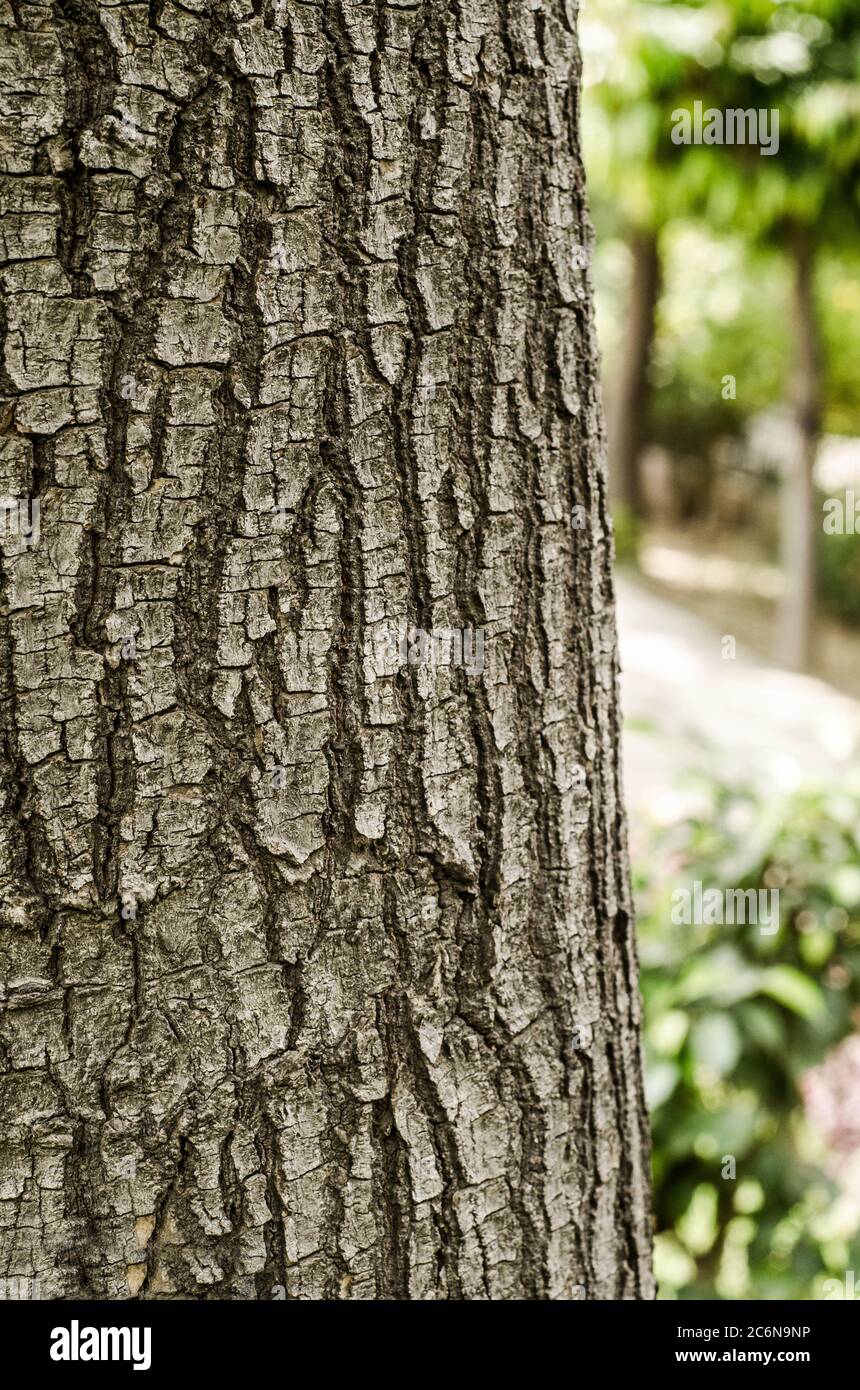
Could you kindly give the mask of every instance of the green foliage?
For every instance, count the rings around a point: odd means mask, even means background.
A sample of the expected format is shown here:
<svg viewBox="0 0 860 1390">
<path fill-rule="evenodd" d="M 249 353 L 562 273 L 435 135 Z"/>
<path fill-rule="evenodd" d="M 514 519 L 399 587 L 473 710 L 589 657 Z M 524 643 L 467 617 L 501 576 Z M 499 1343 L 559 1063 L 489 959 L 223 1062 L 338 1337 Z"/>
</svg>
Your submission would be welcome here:
<svg viewBox="0 0 860 1390">
<path fill-rule="evenodd" d="M 821 256 L 817 284 L 825 358 L 825 429 L 836 434 L 860 435 L 860 394 L 857 389 L 857 364 L 860 359 L 860 263 L 855 252 L 847 251 L 836 256 L 826 253 Z M 860 248 L 860 233 L 855 242 Z"/>
<path fill-rule="evenodd" d="M 771 251 L 747 246 L 741 238 L 714 235 L 699 223 L 677 220 L 663 230 L 664 281 L 651 364 L 650 440 L 685 454 L 706 453 L 709 442 L 722 435 L 742 433 L 750 417 L 781 400 L 791 364 L 791 345 L 785 307 L 791 293 L 785 260 Z M 857 362 L 860 358 L 860 264 L 853 256 L 822 254 L 818 281 L 827 370 L 824 430 L 837 434 L 860 435 L 860 396 L 856 385 Z M 598 230 L 595 274 L 599 339 L 611 374 L 625 329 L 630 256 L 622 243 Z M 726 372 L 736 377 L 736 399 L 724 399 L 720 387 Z"/>
<path fill-rule="evenodd" d="M 782 254 L 799 224 L 808 227 L 818 243 L 818 285 L 826 377 L 826 431 L 860 434 L 855 365 L 860 345 L 860 33 L 856 0 L 601 0 L 589 0 L 581 21 L 585 54 L 584 151 L 598 239 L 598 299 L 611 307 L 598 318 L 602 345 L 610 367 L 626 324 L 627 261 L 610 249 L 634 227 L 660 228 L 664 281 L 652 375 L 656 393 L 650 414 L 656 441 L 688 452 L 695 441 L 737 431 L 751 413 L 784 398 L 791 366 L 790 273 Z M 697 101 L 722 108 L 779 110 L 779 154 L 767 158 L 750 146 L 681 146 L 671 143 L 672 113 Z M 727 370 L 738 378 L 737 402 L 727 406 L 718 385 Z M 699 218 L 698 238 L 690 219 Z"/>
<path fill-rule="evenodd" d="M 585 15 L 586 78 L 594 87 L 583 120 L 587 163 L 592 176 L 629 225 L 658 227 L 671 217 L 697 211 L 713 225 L 781 241 L 799 224 L 815 230 L 829 239 L 856 240 L 860 210 L 860 35 L 856 22 L 856 4 L 844 0 L 748 0 L 592 0 Z M 677 146 L 670 137 L 675 110 L 691 109 L 696 100 L 719 109 L 777 110 L 779 118 L 779 156 L 764 158 L 754 146 Z"/>
<path fill-rule="evenodd" d="M 782 258 L 748 249 L 739 238 L 720 238 L 689 222 L 676 222 L 664 235 L 667 258 L 665 291 L 660 308 L 652 366 L 653 395 L 651 414 L 653 439 L 669 448 L 690 453 L 706 452 L 708 441 L 720 436 L 740 433 L 750 415 L 769 406 L 779 396 L 781 379 L 786 370 L 788 349 L 782 308 L 787 287 Z M 720 387 L 727 372 L 735 376 L 736 398 L 725 398 Z"/>
<path fill-rule="evenodd" d="M 671 827 L 658 830 L 636 874 L 646 1032 L 647 1081 L 653 1128 L 658 1277 L 663 1297 L 793 1299 L 821 1296 L 823 1280 L 860 1268 L 860 1239 L 840 1215 L 836 1189 L 825 1175 L 823 1143 L 808 1128 L 798 1090 L 799 1077 L 850 1031 L 857 1016 L 860 951 L 860 791 L 795 794 L 781 801 L 703 779 L 692 787 L 693 802 Z M 765 936 L 756 925 L 679 926 L 671 923 L 672 892 L 697 880 L 706 888 L 780 889 L 779 933 Z M 726 1176 L 729 1155 L 735 1157 L 736 1177 Z"/>
<path fill-rule="evenodd" d="M 817 530 L 819 553 L 819 588 L 823 606 L 834 616 L 854 626 L 860 626 L 860 534 L 825 534 L 820 526 Z M 818 516 L 822 512 L 819 505 Z"/>
<path fill-rule="evenodd" d="M 612 517 L 615 545 L 615 555 L 617 563 L 622 564 L 637 562 L 641 535 L 640 525 L 635 517 L 626 507 L 619 505 L 613 509 Z"/>
</svg>

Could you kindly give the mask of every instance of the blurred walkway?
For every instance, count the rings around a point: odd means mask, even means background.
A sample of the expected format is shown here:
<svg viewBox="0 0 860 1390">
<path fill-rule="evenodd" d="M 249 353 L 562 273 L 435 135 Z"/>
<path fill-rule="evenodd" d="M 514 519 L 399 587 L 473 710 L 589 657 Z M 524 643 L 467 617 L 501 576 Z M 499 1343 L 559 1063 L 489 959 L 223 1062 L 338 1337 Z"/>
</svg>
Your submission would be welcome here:
<svg viewBox="0 0 860 1390">
<path fill-rule="evenodd" d="M 843 782 L 849 772 L 858 773 L 857 751 L 860 746 L 860 704 L 817 679 L 786 672 L 738 646 L 733 660 L 723 657 L 724 635 L 681 607 L 655 595 L 630 574 L 617 574 L 621 665 L 621 689 L 625 720 L 624 775 L 628 807 L 635 812 L 660 811 L 679 773 L 692 767 L 710 767 L 729 780 L 765 777 L 778 792 L 807 780 Z"/>
</svg>

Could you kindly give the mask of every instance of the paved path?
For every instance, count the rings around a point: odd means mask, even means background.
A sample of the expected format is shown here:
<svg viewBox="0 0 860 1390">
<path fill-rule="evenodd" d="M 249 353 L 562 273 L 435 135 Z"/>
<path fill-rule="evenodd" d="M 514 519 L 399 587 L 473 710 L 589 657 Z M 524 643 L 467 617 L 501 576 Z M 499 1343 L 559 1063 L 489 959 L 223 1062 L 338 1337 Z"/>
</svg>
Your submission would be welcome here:
<svg viewBox="0 0 860 1390">
<path fill-rule="evenodd" d="M 628 574 L 617 576 L 623 703 L 625 719 L 624 766 L 627 801 L 634 818 L 643 812 L 667 810 L 679 773 L 695 765 L 716 768 L 726 779 L 765 778 L 779 794 L 807 780 L 844 782 L 849 775 L 860 776 L 860 704 L 817 679 L 788 673 L 738 646 L 734 660 L 722 656 L 722 634 L 682 608 L 655 595 Z"/>
</svg>

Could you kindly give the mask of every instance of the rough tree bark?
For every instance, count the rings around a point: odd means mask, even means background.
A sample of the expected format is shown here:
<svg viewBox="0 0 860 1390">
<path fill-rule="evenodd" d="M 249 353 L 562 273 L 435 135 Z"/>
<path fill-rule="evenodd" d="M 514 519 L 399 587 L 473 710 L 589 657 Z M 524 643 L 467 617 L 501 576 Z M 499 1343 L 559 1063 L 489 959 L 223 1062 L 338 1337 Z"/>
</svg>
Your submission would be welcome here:
<svg viewBox="0 0 860 1390">
<path fill-rule="evenodd" d="M 144 1298 L 326 1298 L 571 1299 L 652 1296 L 635 957 L 619 789 L 615 630 L 577 120 L 579 69 L 573 6 L 560 0 L 395 3 L 276 0 L 11 3 L 3 9 L 4 492 L 40 502 L 38 540 L 8 525 L 2 540 L 2 1022 L 0 1026 L 0 1274 L 39 1278 L 41 1297 Z M 384 635 L 406 627 L 485 630 L 484 669 L 430 660 L 404 665 Z"/>
</svg>

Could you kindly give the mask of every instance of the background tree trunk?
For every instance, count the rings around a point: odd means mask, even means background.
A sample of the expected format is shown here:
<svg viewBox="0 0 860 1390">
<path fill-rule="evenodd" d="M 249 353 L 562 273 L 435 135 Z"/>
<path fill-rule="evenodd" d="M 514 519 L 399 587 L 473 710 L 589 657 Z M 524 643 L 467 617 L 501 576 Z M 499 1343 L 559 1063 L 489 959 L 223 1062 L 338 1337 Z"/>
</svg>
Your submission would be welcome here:
<svg viewBox="0 0 860 1390">
<path fill-rule="evenodd" d="M 797 229 L 790 244 L 794 271 L 794 332 L 795 360 L 790 402 L 796 427 L 796 447 L 783 482 L 781 504 L 781 537 L 782 565 L 785 584 L 779 623 L 779 656 L 784 665 L 793 670 L 808 670 L 812 661 L 816 604 L 817 574 L 816 539 L 820 522 L 815 505 L 814 471 L 821 426 L 821 354 L 814 286 L 815 257 L 812 239 L 804 229 Z"/>
<path fill-rule="evenodd" d="M 648 373 L 655 328 L 655 319 L 660 287 L 660 267 L 658 237 L 653 231 L 637 231 L 630 235 L 631 278 L 628 302 L 628 318 L 615 381 L 608 407 L 609 423 L 609 464 L 610 492 L 613 505 L 622 505 L 632 516 L 640 516 L 642 509 L 639 462 L 645 432 L 648 398 Z"/>
<path fill-rule="evenodd" d="M 20 7 L 5 35 L 4 489 L 41 502 L 39 543 L 3 538 L 3 1017 L 0 1026 L 0 1274 L 37 1275 L 43 1297 L 234 1297 L 460 1299 L 651 1297 L 646 1128 L 641 1094 L 636 973 L 620 794 L 614 615 L 577 128 L 578 66 L 573 7 L 557 0 L 529 5 L 207 3 L 106 6 L 73 1 L 60 7 Z M 402 662 L 389 633 L 484 627 L 484 668 Z"/>
</svg>

